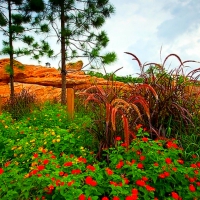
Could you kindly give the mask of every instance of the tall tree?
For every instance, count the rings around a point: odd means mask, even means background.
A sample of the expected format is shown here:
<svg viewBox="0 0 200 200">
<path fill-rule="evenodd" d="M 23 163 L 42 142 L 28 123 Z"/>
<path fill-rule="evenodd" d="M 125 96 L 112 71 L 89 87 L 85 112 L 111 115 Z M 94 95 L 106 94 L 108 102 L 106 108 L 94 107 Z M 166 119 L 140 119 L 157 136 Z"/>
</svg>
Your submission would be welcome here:
<svg viewBox="0 0 200 200">
<path fill-rule="evenodd" d="M 7 70 L 10 76 L 10 96 L 12 100 L 14 96 L 14 57 L 16 56 L 31 55 L 34 59 L 38 59 L 46 53 L 49 57 L 53 55 L 53 52 L 48 44 L 45 40 L 40 40 L 40 44 L 36 41 L 35 41 L 33 36 L 31 35 L 31 31 L 36 31 L 48 32 L 49 30 L 47 24 L 41 24 L 41 17 L 40 12 L 44 11 L 45 5 L 43 0 L 0 0 L 0 30 L 6 38 L 6 40 L 3 40 L 3 48 L 0 54 L 9 55 L 10 59 L 10 63 L 7 67 Z M 21 47 L 21 43 L 25 44 L 26 46 L 22 48 L 14 48 L 14 42 L 17 42 Z"/>
<path fill-rule="evenodd" d="M 116 54 L 113 52 L 106 53 L 101 56 L 100 51 L 108 45 L 109 40 L 105 31 L 99 31 L 99 28 L 101 28 L 105 22 L 105 19 L 111 16 L 112 13 L 114 13 L 114 8 L 110 3 L 109 5 L 109 0 L 49 0 L 48 9 L 49 10 L 47 18 L 56 34 L 61 46 L 61 66 L 62 82 L 61 103 L 66 105 L 66 62 L 75 58 L 88 58 L 88 65 L 94 65 L 95 62 L 97 66 L 98 65 L 102 65 L 113 63 L 116 59 Z"/>
</svg>

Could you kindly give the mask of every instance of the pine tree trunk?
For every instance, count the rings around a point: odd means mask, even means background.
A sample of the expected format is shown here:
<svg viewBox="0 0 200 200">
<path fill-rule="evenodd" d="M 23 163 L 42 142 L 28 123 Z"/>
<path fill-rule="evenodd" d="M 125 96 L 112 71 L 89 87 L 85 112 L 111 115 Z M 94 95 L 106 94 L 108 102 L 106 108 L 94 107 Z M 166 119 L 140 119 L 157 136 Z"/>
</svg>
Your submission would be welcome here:
<svg viewBox="0 0 200 200">
<path fill-rule="evenodd" d="M 8 4 L 9 18 L 9 41 L 10 53 L 9 51 L 10 57 L 10 95 L 11 101 L 14 97 L 14 75 L 13 60 L 13 33 L 11 27 L 12 23 L 11 18 L 12 13 L 11 12 L 11 2 L 12 1 L 8 0 Z"/>
<path fill-rule="evenodd" d="M 66 55 L 65 57 L 66 52 L 65 45 L 65 37 L 64 33 L 65 25 L 64 6 L 64 3 L 62 3 L 61 6 L 61 69 L 62 79 L 62 83 L 61 100 L 61 104 L 64 105 L 66 104 L 66 65 L 65 60 L 66 62 Z"/>
</svg>

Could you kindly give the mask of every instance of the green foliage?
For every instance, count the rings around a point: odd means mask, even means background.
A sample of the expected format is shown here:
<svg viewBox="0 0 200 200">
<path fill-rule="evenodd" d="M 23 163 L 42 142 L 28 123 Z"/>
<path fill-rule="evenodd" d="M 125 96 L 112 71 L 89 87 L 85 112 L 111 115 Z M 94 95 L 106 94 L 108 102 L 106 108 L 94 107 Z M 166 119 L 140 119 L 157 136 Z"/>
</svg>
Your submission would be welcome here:
<svg viewBox="0 0 200 200">
<path fill-rule="evenodd" d="M 105 75 L 99 72 L 92 71 L 89 71 L 85 73 L 91 76 L 94 76 L 99 78 L 103 78 L 107 80 L 120 81 L 120 82 L 129 83 L 143 83 L 143 78 L 137 77 L 132 77 L 131 75 L 123 76 L 118 76 L 112 73 L 109 73 L 105 74 Z"/>
<path fill-rule="evenodd" d="M 0 12 L 0 26 L 4 27 L 5 26 L 7 25 L 7 22 L 5 17 L 1 11 Z"/>
</svg>

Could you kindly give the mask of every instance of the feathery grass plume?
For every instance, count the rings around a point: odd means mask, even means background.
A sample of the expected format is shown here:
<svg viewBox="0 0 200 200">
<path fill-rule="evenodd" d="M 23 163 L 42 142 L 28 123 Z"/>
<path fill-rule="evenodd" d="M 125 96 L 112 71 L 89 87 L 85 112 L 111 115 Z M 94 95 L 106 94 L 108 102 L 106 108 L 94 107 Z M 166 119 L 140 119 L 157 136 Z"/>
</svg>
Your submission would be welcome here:
<svg viewBox="0 0 200 200">
<path fill-rule="evenodd" d="M 162 64 L 152 62 L 142 65 L 138 58 L 134 54 L 127 52 L 124 53 L 131 55 L 137 62 L 141 71 L 139 76 L 143 78 L 144 82 L 140 88 L 146 84 L 150 86 L 151 94 L 146 90 L 145 91 L 139 90 L 137 92 L 135 88 L 134 92 L 138 94 L 136 95 L 142 94 L 143 100 L 141 101 L 145 101 L 148 103 L 149 113 L 147 109 L 145 111 L 150 114 L 146 120 L 144 117 L 145 123 L 150 131 L 152 136 L 163 137 L 169 136 L 174 137 L 179 133 L 184 132 L 193 124 L 194 113 L 197 113 L 196 104 L 197 106 L 200 92 L 194 92 L 194 88 L 199 84 L 200 68 L 193 70 L 192 69 L 189 73 L 185 73 L 186 63 L 199 63 L 199 62 L 191 60 L 182 61 L 178 55 L 174 54 L 169 54 L 164 60 Z M 172 57 L 174 57 L 181 63 L 178 67 L 169 71 L 165 70 L 165 66 L 167 62 L 167 60 Z M 148 67 L 146 71 L 143 68 Z M 186 91 L 191 89 L 193 91 Z"/>
</svg>

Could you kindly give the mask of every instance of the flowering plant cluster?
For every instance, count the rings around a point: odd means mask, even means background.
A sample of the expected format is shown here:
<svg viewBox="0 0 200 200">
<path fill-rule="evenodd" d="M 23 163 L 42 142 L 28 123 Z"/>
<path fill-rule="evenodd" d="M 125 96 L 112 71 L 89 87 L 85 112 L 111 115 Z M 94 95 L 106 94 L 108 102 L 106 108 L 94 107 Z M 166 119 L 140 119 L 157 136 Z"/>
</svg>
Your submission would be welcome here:
<svg viewBox="0 0 200 200">
<path fill-rule="evenodd" d="M 191 199 L 195 200 L 200 199 L 200 161 L 198 155 L 193 155 L 190 160 L 183 160 L 183 149 L 179 148 L 176 140 L 153 140 L 149 138 L 147 133 L 143 133 L 142 128 L 138 126 L 138 134 L 136 138 L 132 140 L 129 146 L 119 136 L 115 138 L 115 145 L 114 147 L 103 150 L 102 160 L 95 159 L 97 151 L 91 148 L 92 140 L 87 133 L 84 127 L 88 125 L 77 119 L 72 122 L 68 121 L 66 130 L 62 125 L 48 128 L 39 124 L 35 114 L 29 120 L 25 119 L 21 121 L 16 122 L 7 114 L 0 115 L 0 138 L 1 143 L 0 154 L 1 158 L 0 165 L 0 199 L 60 199 L 73 200 L 71 199 L 84 200 L 129 200 L 168 199 L 172 200 Z M 57 120 L 61 123 L 63 119 L 57 113 L 54 122 Z M 85 143 L 84 136 L 87 136 Z M 50 114 L 46 113 L 47 117 Z"/>
</svg>

